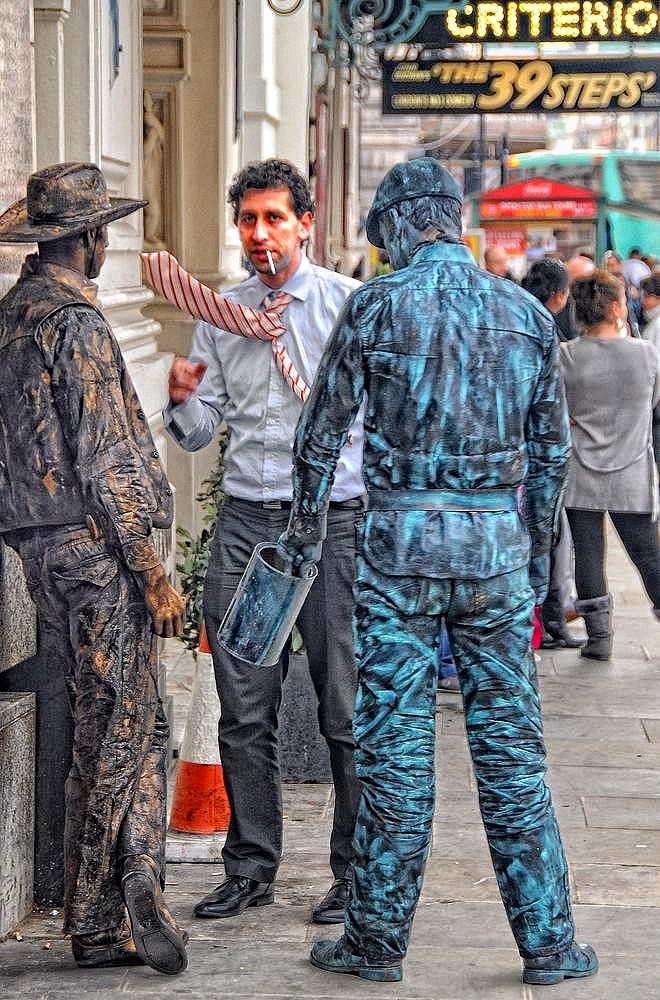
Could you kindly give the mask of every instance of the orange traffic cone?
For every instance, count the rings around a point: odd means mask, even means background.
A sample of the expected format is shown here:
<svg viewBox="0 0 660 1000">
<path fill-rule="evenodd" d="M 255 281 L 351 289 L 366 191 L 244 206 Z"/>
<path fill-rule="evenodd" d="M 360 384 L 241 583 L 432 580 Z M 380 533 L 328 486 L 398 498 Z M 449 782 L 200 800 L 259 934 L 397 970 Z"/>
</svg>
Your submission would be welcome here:
<svg viewBox="0 0 660 1000">
<path fill-rule="evenodd" d="M 192 695 L 178 762 L 176 782 L 170 816 L 170 828 L 176 831 L 207 834 L 228 829 L 230 812 L 218 747 L 218 725 L 220 706 L 215 683 L 212 659 L 205 627 L 202 625 Z"/>
</svg>

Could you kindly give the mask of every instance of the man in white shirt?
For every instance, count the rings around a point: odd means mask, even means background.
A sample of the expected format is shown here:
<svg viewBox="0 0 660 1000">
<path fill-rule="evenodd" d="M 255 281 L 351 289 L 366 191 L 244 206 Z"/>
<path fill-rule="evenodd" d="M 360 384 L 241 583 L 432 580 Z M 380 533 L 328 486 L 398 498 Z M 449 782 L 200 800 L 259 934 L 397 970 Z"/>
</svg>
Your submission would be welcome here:
<svg viewBox="0 0 660 1000">
<path fill-rule="evenodd" d="M 166 430 L 189 452 L 208 445 L 224 420 L 231 436 L 225 454 L 224 501 L 218 520 L 206 579 L 204 609 L 221 705 L 220 750 L 232 817 L 223 853 L 226 880 L 194 908 L 197 917 L 231 917 L 248 907 L 270 904 L 282 847 L 282 810 L 277 741 L 277 722 L 287 655 L 275 666 L 258 669 L 232 656 L 217 643 L 217 629 L 256 543 L 277 538 L 287 525 L 292 493 L 292 457 L 293 435 L 303 404 L 276 366 L 270 342 L 234 337 L 208 324 L 197 323 L 189 359 L 176 358 L 169 377 L 170 402 L 164 413 Z M 362 466 L 363 413 L 358 414 L 337 466 L 327 523 L 327 539 L 316 580 L 298 620 L 319 705 L 319 725 L 329 749 L 335 792 L 335 811 L 330 843 L 330 863 L 335 881 L 312 915 L 316 923 L 342 922 L 352 877 L 352 840 L 360 789 L 353 767 L 352 715 L 356 684 L 352 631 L 355 531 L 364 511 Z M 314 219 L 314 207 L 305 178 L 287 161 L 273 159 L 247 165 L 234 179 L 229 194 L 244 253 L 256 273 L 227 294 L 230 301 L 264 309 L 269 293 L 286 293 L 284 319 L 288 331 L 280 339 L 305 383 L 311 385 L 331 330 L 347 296 L 360 282 L 312 264 L 303 251 Z"/>
</svg>

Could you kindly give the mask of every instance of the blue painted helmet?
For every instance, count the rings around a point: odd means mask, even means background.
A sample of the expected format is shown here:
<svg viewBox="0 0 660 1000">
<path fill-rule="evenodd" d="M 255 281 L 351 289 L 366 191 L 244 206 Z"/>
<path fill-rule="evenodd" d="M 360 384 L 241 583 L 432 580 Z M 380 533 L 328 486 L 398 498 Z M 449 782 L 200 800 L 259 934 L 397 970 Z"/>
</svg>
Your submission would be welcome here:
<svg viewBox="0 0 660 1000">
<path fill-rule="evenodd" d="M 379 248 L 384 248 L 384 244 L 380 231 L 380 217 L 390 207 L 402 201 L 428 196 L 453 199 L 462 205 L 462 192 L 457 182 L 445 167 L 432 157 L 422 157 L 398 164 L 391 168 L 380 183 L 378 187 L 366 221 L 366 234 L 370 243 Z"/>
</svg>

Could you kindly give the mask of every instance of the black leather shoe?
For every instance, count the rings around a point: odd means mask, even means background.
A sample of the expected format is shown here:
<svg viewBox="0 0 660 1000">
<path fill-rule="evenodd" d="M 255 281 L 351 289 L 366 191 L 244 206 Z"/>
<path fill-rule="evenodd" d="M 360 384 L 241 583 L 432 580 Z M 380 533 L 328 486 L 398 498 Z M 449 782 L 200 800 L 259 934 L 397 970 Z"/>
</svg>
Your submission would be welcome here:
<svg viewBox="0 0 660 1000">
<path fill-rule="evenodd" d="M 229 877 L 214 890 L 202 899 L 194 908 L 194 916 L 200 918 L 221 918 L 234 916 L 239 914 L 249 906 L 263 906 L 272 903 L 274 899 L 274 892 L 272 883 L 260 882 L 245 876 L 235 875 Z"/>
<path fill-rule="evenodd" d="M 349 875 L 335 880 L 328 892 L 313 911 L 312 916 L 313 922 L 321 924 L 343 923 L 345 912 L 350 896 L 352 879 Z"/>
</svg>

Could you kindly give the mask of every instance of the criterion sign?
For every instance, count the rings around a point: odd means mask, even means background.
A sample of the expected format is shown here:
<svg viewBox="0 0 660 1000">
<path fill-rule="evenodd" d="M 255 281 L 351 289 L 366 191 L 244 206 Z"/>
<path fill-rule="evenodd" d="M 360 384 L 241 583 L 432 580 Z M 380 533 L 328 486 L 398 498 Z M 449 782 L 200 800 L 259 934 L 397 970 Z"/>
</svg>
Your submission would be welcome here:
<svg viewBox="0 0 660 1000">
<path fill-rule="evenodd" d="M 660 59 L 651 57 L 607 60 L 602 57 L 591 59 L 539 59 L 520 61 L 493 59 L 474 61 L 423 59 L 412 61 L 383 60 L 383 114 L 453 113 L 458 114 L 472 113 L 644 111 L 660 111 Z"/>
<path fill-rule="evenodd" d="M 568 42 L 660 41 L 660 21 L 658 0 L 506 0 L 500 3 L 493 0 L 469 2 L 453 6 L 442 14 L 430 14 L 409 42 L 426 48 L 443 47 L 451 43 Z"/>
</svg>

